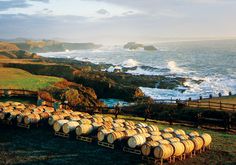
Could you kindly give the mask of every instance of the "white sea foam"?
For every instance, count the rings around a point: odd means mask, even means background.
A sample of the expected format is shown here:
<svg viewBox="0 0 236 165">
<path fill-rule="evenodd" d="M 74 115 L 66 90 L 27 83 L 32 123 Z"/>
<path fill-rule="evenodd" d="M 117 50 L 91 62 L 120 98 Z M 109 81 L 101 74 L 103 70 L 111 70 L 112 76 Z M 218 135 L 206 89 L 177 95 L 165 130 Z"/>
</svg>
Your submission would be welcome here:
<svg viewBox="0 0 236 165">
<path fill-rule="evenodd" d="M 167 64 L 167 66 L 170 70 L 170 72 L 175 74 L 178 73 L 183 73 L 185 70 L 182 68 L 177 66 L 176 62 L 174 61 L 168 61 Z"/>
<path fill-rule="evenodd" d="M 122 64 L 123 67 L 129 68 L 139 66 L 140 63 L 137 61 L 133 59 L 127 59 L 129 60 L 125 60 Z"/>
</svg>

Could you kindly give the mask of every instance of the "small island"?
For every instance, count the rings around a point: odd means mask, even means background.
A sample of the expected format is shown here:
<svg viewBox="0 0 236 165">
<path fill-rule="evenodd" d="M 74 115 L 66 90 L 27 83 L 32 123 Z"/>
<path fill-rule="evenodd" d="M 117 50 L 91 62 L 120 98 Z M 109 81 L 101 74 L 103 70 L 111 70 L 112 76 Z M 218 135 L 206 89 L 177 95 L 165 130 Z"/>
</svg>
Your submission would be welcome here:
<svg viewBox="0 0 236 165">
<path fill-rule="evenodd" d="M 144 49 L 146 51 L 156 51 L 157 49 L 155 46 L 151 45 L 145 45 L 134 42 L 129 42 L 125 44 L 123 48 L 126 49 L 131 50 Z"/>
</svg>

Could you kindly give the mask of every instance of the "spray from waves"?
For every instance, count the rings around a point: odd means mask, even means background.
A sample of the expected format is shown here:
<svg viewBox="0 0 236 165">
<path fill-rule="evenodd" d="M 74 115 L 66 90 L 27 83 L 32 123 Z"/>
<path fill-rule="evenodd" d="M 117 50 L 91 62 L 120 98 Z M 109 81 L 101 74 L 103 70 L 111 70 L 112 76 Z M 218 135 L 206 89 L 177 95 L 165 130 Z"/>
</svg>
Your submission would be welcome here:
<svg viewBox="0 0 236 165">
<path fill-rule="evenodd" d="M 185 72 L 186 71 L 182 68 L 178 67 L 175 61 L 169 61 L 168 63 L 167 61 L 167 66 L 169 70 L 170 68 L 170 72 L 176 74 Z"/>
<path fill-rule="evenodd" d="M 133 59 L 129 59 L 125 61 L 122 63 L 123 68 L 124 67 L 129 68 L 135 67 L 140 65 L 141 64 L 137 61 Z"/>
</svg>

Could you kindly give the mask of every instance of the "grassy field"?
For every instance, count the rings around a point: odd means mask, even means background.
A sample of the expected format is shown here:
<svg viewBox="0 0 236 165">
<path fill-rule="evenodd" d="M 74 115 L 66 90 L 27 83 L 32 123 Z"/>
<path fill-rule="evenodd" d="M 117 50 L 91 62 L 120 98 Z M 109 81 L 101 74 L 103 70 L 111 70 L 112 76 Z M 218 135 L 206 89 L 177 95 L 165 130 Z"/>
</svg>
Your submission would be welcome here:
<svg viewBox="0 0 236 165">
<path fill-rule="evenodd" d="M 210 99 L 202 100 L 205 101 L 220 102 L 220 100 L 222 104 L 223 103 L 236 104 L 236 96 L 225 96 L 223 97 L 222 97 L 218 98 L 220 97 Z"/>
<path fill-rule="evenodd" d="M 0 68 L 0 89 L 22 89 L 36 91 L 40 89 L 42 89 L 52 85 L 57 82 L 64 80 L 61 78 L 46 76 L 33 75 L 25 71 L 20 69 L 8 68 Z"/>
</svg>

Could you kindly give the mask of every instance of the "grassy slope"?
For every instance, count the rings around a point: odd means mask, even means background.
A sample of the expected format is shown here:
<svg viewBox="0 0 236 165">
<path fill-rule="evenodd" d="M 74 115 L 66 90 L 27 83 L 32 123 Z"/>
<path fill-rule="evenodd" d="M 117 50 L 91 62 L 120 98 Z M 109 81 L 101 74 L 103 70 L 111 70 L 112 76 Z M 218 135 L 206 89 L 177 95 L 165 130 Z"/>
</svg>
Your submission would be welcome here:
<svg viewBox="0 0 236 165">
<path fill-rule="evenodd" d="M 42 89 L 51 85 L 59 81 L 63 81 L 61 80 L 63 79 L 54 77 L 46 76 L 39 76 L 33 75 L 27 72 L 20 69 L 8 68 L 0 68 L 0 77 L 1 75 L 0 82 L 0 89 L 23 89 L 36 91 L 40 89 Z"/>
<path fill-rule="evenodd" d="M 236 163 L 236 134 L 216 131 L 204 129 L 198 129 L 179 125 L 179 124 L 170 125 L 166 123 L 157 121 L 155 120 L 148 120 L 149 123 L 153 123 L 158 124 L 159 128 L 159 129 L 163 129 L 167 127 L 171 127 L 175 129 L 182 129 L 189 133 L 196 130 L 200 133 L 208 133 L 212 136 L 213 140 L 211 147 L 211 151 L 206 152 L 199 155 L 191 159 L 188 159 L 182 162 L 178 162 L 177 164 L 207 164 L 232 164 Z M 144 121 L 144 119 L 139 117 L 136 117 L 119 115 L 118 118 L 129 119 L 129 120 L 138 121 Z"/>
<path fill-rule="evenodd" d="M 219 98 L 214 98 L 210 99 L 210 101 L 215 102 L 220 102 L 221 101 L 223 103 L 236 104 L 236 96 L 227 96 L 223 97 L 220 98 L 218 97 Z M 205 100 L 203 101 L 209 101 L 209 99 Z"/>
</svg>

